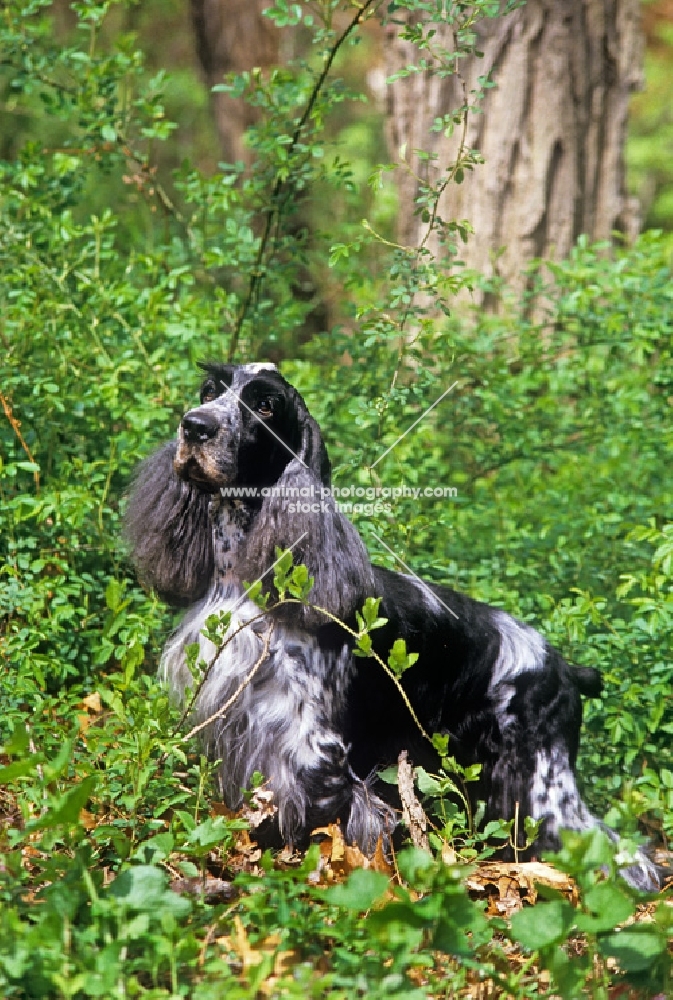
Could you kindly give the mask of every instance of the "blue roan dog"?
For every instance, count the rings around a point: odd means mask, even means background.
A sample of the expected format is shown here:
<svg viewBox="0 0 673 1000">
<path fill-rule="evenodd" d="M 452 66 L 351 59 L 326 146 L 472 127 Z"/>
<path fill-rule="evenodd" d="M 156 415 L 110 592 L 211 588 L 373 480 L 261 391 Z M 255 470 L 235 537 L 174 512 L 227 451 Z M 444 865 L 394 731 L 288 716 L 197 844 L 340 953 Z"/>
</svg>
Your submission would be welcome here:
<svg viewBox="0 0 673 1000">
<path fill-rule="evenodd" d="M 297 391 L 270 365 L 206 365 L 200 405 L 184 414 L 176 440 L 162 448 L 140 467 L 129 503 L 126 531 L 141 578 L 170 603 L 190 608 L 165 650 L 161 670 L 179 697 L 193 683 L 185 659 L 185 646 L 197 642 L 207 663 L 215 647 L 201 634 L 206 618 L 216 612 L 231 609 L 233 638 L 212 665 L 195 705 L 196 721 L 208 719 L 240 690 L 227 711 L 207 728 L 208 752 L 222 760 L 221 777 L 226 804 L 236 809 L 255 770 L 267 777 L 277 809 L 274 825 L 275 838 L 301 847 L 316 827 L 340 819 L 348 839 L 370 853 L 381 835 L 386 841 L 397 822 L 392 790 L 375 780 L 376 769 L 395 763 L 401 750 L 432 771 L 438 765 L 433 749 L 420 733 L 394 684 L 371 659 L 353 657 L 351 639 L 343 628 L 308 606 L 281 606 L 260 620 L 259 608 L 246 597 L 243 581 L 257 581 L 275 564 L 277 547 L 292 549 L 296 563 L 304 563 L 316 581 L 309 600 L 351 626 L 367 597 L 382 597 L 380 613 L 389 623 L 371 635 L 383 659 L 399 636 L 419 658 L 402 676 L 403 686 L 425 730 L 450 734 L 450 750 L 460 763 L 483 765 L 473 798 L 487 802 L 487 819 L 514 817 L 515 809 L 542 821 L 536 851 L 558 847 L 558 828 L 582 830 L 599 824 L 581 800 L 574 775 L 581 720 L 581 695 L 598 695 L 601 685 L 597 671 L 569 666 L 538 632 L 503 612 L 451 590 L 373 566 L 355 528 L 327 499 L 310 514 L 297 514 L 287 498 L 305 487 L 317 497 L 330 482 L 330 464 L 320 431 Z M 661 887 L 662 871 L 642 852 L 622 874 L 634 886 L 651 892 Z M 235 487 L 247 487 L 248 497 L 223 496 Z M 268 590 L 272 572 L 263 581 Z"/>
</svg>

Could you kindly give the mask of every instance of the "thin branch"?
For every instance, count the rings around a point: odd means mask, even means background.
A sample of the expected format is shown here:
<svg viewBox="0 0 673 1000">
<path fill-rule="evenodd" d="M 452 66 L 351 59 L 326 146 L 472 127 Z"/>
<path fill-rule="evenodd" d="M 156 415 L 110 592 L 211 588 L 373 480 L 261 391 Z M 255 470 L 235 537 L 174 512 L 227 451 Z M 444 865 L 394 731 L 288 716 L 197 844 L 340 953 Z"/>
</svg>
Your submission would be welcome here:
<svg viewBox="0 0 673 1000">
<path fill-rule="evenodd" d="M 274 223 L 281 215 L 281 198 L 287 183 L 277 174 L 270 198 L 270 206 L 267 210 L 266 221 L 253 268 L 251 272 L 246 296 L 240 307 L 229 345 L 227 361 L 231 362 L 236 354 L 243 326 L 252 303 L 258 296 L 264 273 L 264 264 Z M 383 0 L 365 0 L 363 5 L 329 51 L 320 74 L 315 83 L 303 113 L 294 131 L 288 150 L 288 161 L 296 148 L 305 126 L 309 119 L 338 52 L 354 29 L 361 23 L 370 9 L 381 4 Z"/>
<path fill-rule="evenodd" d="M 2 392 L 0 392 L 0 399 L 6 416 L 20 443 L 30 462 L 36 465 L 38 464 L 35 459 L 20 430 L 20 423 L 14 415 L 12 409 L 11 405 Z M 40 479 L 39 468 L 33 472 L 36 491 L 39 492 L 40 486 Z"/>
<path fill-rule="evenodd" d="M 462 130 L 458 148 L 453 166 L 442 182 L 434 191 L 432 202 L 432 209 L 424 236 L 414 251 L 414 260 L 408 275 L 408 286 L 410 290 L 416 275 L 420 260 L 430 238 L 436 227 L 440 200 L 446 189 L 454 180 L 465 154 L 470 107 L 469 108 L 466 82 L 462 74 L 456 69 L 455 74 L 460 84 L 463 98 Z M 398 325 L 398 331 L 400 342 L 396 366 L 391 382 L 389 393 L 394 389 L 402 364 L 408 343 L 403 334 L 405 326 L 415 304 L 416 293 L 414 291 Z M 458 50 L 458 40 L 454 31 L 453 35 L 454 49 Z M 381 430 L 383 415 L 382 411 L 379 422 L 379 438 Z"/>
<path fill-rule="evenodd" d="M 259 614 L 242 622 L 231 634 L 227 635 L 222 644 L 217 647 L 189 701 L 171 735 L 175 736 L 180 729 L 191 712 L 198 697 L 215 664 L 224 650 L 238 634 L 254 622 L 263 618 L 268 614 L 268 610 L 262 610 Z"/>
<path fill-rule="evenodd" d="M 245 689 L 250 683 L 266 659 L 268 654 L 271 636 L 273 632 L 273 625 L 271 625 L 267 631 L 263 639 L 263 649 L 257 661 L 240 684 L 232 696 L 214 713 L 208 718 L 191 729 L 183 738 L 183 742 L 188 741 L 209 726 L 219 718 L 222 718 L 240 696 Z"/>
<path fill-rule="evenodd" d="M 258 615 L 242 623 L 234 632 L 227 636 L 224 642 L 217 649 L 207 666 L 203 676 L 200 681 L 172 734 L 175 736 L 190 713 L 215 663 L 225 648 L 241 631 L 253 623 L 286 604 L 299 604 L 323 615 L 340 626 L 353 638 L 358 639 L 361 634 L 353 629 L 337 616 L 320 606 L 304 602 L 295 598 L 284 598 L 272 607 L 261 611 Z M 369 654 L 383 669 L 397 689 L 416 726 L 424 738 L 432 744 L 432 740 L 422 725 L 407 695 L 398 678 L 380 656 L 372 649 Z M 221 709 L 213 717 L 190 731 L 190 736 L 200 731 L 224 710 L 229 707 L 229 702 Z M 233 696 L 235 700 L 257 671 L 261 665 L 258 661 L 245 680 L 240 690 Z M 268 643 L 265 650 L 268 654 Z"/>
<path fill-rule="evenodd" d="M 372 649 L 368 655 L 372 656 L 379 664 L 391 680 L 398 690 L 413 720 L 423 737 L 434 746 L 431 738 L 422 725 L 408 697 L 397 676 L 376 652 Z M 361 633 L 357 632 L 351 628 L 345 623 L 326 609 L 316 605 L 308 604 L 309 607 L 323 614 L 332 621 L 338 624 L 354 638 L 359 638 Z"/>
<path fill-rule="evenodd" d="M 448 186 L 455 178 L 465 152 L 470 108 L 468 104 L 467 89 L 465 80 L 461 73 L 456 70 L 456 76 L 460 83 L 463 95 L 464 109 L 462 120 L 462 132 L 454 164 L 448 175 L 435 191 L 431 216 L 424 237 L 419 246 L 419 250 L 425 247 L 436 225 L 437 216 L 441 197 Z M 454 34 L 454 43 L 457 47 L 457 41 Z"/>
</svg>

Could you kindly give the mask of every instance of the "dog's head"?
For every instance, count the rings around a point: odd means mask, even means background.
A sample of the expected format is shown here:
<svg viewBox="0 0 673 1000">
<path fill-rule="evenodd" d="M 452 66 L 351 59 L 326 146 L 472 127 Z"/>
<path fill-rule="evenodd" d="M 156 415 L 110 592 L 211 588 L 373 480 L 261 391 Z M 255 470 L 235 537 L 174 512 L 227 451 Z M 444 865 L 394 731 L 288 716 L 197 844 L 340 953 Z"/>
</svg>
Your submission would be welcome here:
<svg viewBox="0 0 673 1000">
<path fill-rule="evenodd" d="M 345 618 L 373 592 L 373 578 L 366 550 L 356 531 L 321 489 L 330 485 L 330 464 L 320 431 L 298 392 L 270 365 L 256 364 L 244 365 L 210 364 L 201 366 L 205 372 L 200 405 L 187 411 L 181 421 L 177 438 L 141 463 L 131 490 L 125 518 L 125 534 L 141 579 L 176 606 L 192 603 L 207 594 L 215 568 L 211 495 L 226 488 L 251 487 L 252 498 L 244 500 L 249 514 L 244 547 L 237 553 L 236 570 L 241 580 L 254 580 L 274 565 L 277 549 L 291 549 L 297 563 L 304 562 L 315 581 L 313 592 L 316 603 Z M 308 513 L 286 498 L 286 489 L 292 489 L 291 497 L 307 495 L 311 500 Z M 302 621 L 308 622 L 312 612 L 301 610 Z M 279 490 L 264 490 L 277 484 Z"/>
<path fill-rule="evenodd" d="M 325 485 L 329 485 L 330 469 L 328 457 L 317 425 L 309 413 L 300 395 L 271 364 L 253 364 L 238 366 L 223 364 L 203 364 L 206 375 L 201 387 L 201 405 L 188 411 L 181 420 L 174 462 L 175 471 L 180 478 L 207 492 L 215 492 L 223 487 L 265 487 L 276 483 L 291 462 L 305 467 Z"/>
</svg>

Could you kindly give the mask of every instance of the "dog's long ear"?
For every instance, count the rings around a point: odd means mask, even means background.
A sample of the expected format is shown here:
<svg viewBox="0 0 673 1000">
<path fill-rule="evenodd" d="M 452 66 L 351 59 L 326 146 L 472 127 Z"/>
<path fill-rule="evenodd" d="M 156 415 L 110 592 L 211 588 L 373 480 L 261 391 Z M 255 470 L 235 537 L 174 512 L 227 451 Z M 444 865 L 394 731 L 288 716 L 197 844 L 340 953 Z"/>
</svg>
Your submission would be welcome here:
<svg viewBox="0 0 673 1000">
<path fill-rule="evenodd" d="M 315 582 L 308 602 L 322 607 L 343 620 L 350 621 L 367 596 L 375 595 L 373 573 L 367 552 L 357 530 L 336 508 L 334 502 L 312 471 L 293 459 L 288 465 L 274 487 L 265 497 L 260 511 L 255 517 L 255 526 L 246 539 L 244 556 L 239 567 L 242 579 L 255 580 L 261 577 L 265 592 L 271 589 L 273 572 L 267 572 L 276 560 L 276 548 L 292 550 L 295 565 L 304 563 Z M 326 620 L 324 616 L 306 611 L 300 615 L 305 625 L 324 624 Z"/>
<path fill-rule="evenodd" d="M 324 486 L 329 486 L 331 479 L 331 465 L 326 448 L 318 424 L 310 414 L 300 394 L 292 386 L 292 393 L 295 410 L 301 436 L 301 441 L 297 455 Z"/>
<path fill-rule="evenodd" d="M 212 533 L 208 510 L 209 496 L 179 479 L 172 466 L 177 443 L 170 442 L 140 464 L 131 488 L 125 517 L 124 536 L 130 547 L 133 561 L 143 584 L 154 589 L 166 602 L 179 606 L 188 605 L 204 595 L 211 581 L 214 568 Z"/>
</svg>

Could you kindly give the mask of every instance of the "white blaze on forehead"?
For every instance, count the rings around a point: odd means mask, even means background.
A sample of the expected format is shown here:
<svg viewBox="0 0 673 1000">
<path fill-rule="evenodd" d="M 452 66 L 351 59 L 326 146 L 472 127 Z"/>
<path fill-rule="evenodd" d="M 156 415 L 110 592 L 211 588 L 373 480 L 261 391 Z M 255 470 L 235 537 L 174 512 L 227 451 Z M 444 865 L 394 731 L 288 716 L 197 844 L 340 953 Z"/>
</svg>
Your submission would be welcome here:
<svg viewBox="0 0 673 1000">
<path fill-rule="evenodd" d="M 278 371 L 277 366 L 273 363 L 253 363 L 240 366 L 242 370 L 251 374 L 256 374 L 262 371 Z"/>
<path fill-rule="evenodd" d="M 254 363 L 238 366 L 234 372 L 231 386 L 225 388 L 222 394 L 215 399 L 203 404 L 201 406 L 221 410 L 225 410 L 231 413 L 238 412 L 238 405 L 241 401 L 239 395 L 245 385 L 256 375 L 265 371 L 278 372 L 276 364 L 269 363 Z"/>
</svg>

